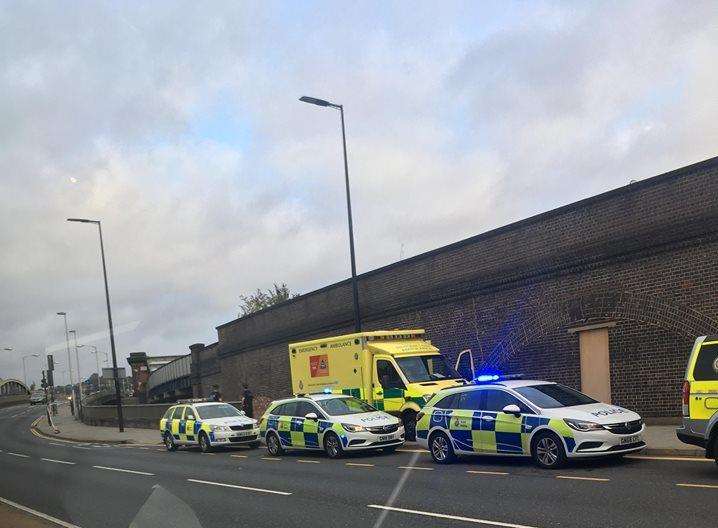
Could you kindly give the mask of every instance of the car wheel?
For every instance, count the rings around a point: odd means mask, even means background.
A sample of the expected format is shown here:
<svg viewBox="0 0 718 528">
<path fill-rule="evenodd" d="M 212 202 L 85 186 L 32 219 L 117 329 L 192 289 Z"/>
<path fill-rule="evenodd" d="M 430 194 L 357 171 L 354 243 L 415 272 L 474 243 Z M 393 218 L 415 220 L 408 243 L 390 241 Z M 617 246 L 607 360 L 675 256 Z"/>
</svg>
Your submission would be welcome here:
<svg viewBox="0 0 718 528">
<path fill-rule="evenodd" d="M 175 444 L 174 440 L 171 434 L 167 433 L 164 436 L 164 443 L 167 450 L 168 451 L 172 452 L 177 450 L 177 444 Z"/>
<path fill-rule="evenodd" d="M 253 441 L 255 442 L 250 442 L 248 445 L 250 449 L 256 449 L 260 446 L 260 442 L 258 441 Z"/>
<path fill-rule="evenodd" d="M 449 438 L 442 432 L 437 432 L 430 437 L 429 444 L 429 450 L 434 461 L 439 464 L 448 464 L 454 461 L 456 457 L 453 447 Z"/>
<path fill-rule="evenodd" d="M 339 438 L 335 433 L 331 432 L 325 435 L 324 444 L 325 451 L 329 457 L 334 459 L 339 458 L 343 455 L 343 451 L 344 451 Z"/>
<path fill-rule="evenodd" d="M 283 454 L 284 450 L 281 444 L 279 437 L 274 433 L 269 433 L 266 438 L 267 448 L 268 453 L 272 456 L 278 456 Z"/>
<path fill-rule="evenodd" d="M 408 441 L 414 441 L 416 438 L 416 418 L 417 414 L 412 411 L 406 411 L 402 416 L 403 423 L 405 432 L 405 439 Z"/>
<path fill-rule="evenodd" d="M 547 469 L 556 469 L 565 465 L 567 458 L 562 442 L 554 433 L 539 433 L 534 440 L 532 444 L 532 457 L 535 463 L 540 467 Z"/>
<path fill-rule="evenodd" d="M 199 436 L 199 444 L 200 448 L 203 453 L 207 453 L 211 451 L 212 447 L 209 439 L 206 433 L 205 432 L 201 432 Z"/>
</svg>

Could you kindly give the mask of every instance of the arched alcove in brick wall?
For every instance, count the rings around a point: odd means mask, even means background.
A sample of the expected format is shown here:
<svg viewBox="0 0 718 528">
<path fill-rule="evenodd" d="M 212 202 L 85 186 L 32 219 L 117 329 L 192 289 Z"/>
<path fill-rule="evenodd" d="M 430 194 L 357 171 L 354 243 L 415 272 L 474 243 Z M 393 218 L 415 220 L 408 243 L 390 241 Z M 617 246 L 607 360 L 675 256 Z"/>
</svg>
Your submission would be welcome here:
<svg viewBox="0 0 718 528">
<path fill-rule="evenodd" d="M 692 340 L 701 335 L 718 333 L 718 321 L 690 307 L 671 302 L 654 295 L 630 292 L 607 292 L 591 292 L 581 296 L 534 305 L 526 306 L 523 311 L 526 315 L 522 317 L 516 317 L 517 324 L 494 346 L 485 363 L 486 367 L 497 367 L 506 362 L 523 347 L 541 337 L 555 330 L 590 324 L 594 322 L 627 320 L 657 326 L 676 333 Z"/>
</svg>

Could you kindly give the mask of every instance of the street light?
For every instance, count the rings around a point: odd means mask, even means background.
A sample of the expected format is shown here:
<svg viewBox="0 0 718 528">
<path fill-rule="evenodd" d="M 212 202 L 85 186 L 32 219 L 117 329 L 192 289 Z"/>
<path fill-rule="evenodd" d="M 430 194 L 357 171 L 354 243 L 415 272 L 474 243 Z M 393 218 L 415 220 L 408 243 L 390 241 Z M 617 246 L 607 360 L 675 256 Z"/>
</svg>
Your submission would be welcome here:
<svg viewBox="0 0 718 528">
<path fill-rule="evenodd" d="M 93 345 L 88 346 L 94 350 L 91 353 L 95 355 L 97 372 L 97 387 L 99 391 L 100 366 L 98 353 L 99 354 L 97 347 Z"/>
<path fill-rule="evenodd" d="M 114 335 L 111 311 L 111 307 L 107 275 L 101 224 L 100 220 L 94 220 L 74 218 L 68 218 L 67 221 L 72 222 L 89 223 L 97 225 L 98 229 L 100 245 L 102 266 L 107 309 L 111 349 L 113 364 L 113 371 L 115 382 L 115 386 L 117 405 L 117 411 L 119 432 L 124 432 L 124 423 L 122 409 L 122 399 L 119 382 Z"/>
<path fill-rule="evenodd" d="M 308 96 L 302 96 L 299 100 L 306 103 L 324 107 L 328 107 L 340 110 L 342 137 L 347 206 L 349 236 L 353 301 L 355 325 L 355 332 L 360 333 L 362 328 L 359 304 L 358 285 L 356 275 L 355 255 L 353 229 L 349 180 L 344 116 L 343 105 L 332 103 L 328 101 Z"/>
<path fill-rule="evenodd" d="M 28 387 L 26 368 L 26 359 L 30 357 L 40 357 L 39 354 L 26 354 L 21 357 L 23 366 L 23 381 L 26 388 Z M 6 351 L 14 351 L 13 347 L 4 347 L 3 350 Z"/>
<path fill-rule="evenodd" d="M 73 378 L 71 357 L 70 353 L 69 336 L 67 317 L 66 312 L 57 312 L 57 316 L 62 316 L 64 319 L 65 328 L 66 344 L 67 356 L 70 381 L 70 385 L 74 384 Z"/>
</svg>

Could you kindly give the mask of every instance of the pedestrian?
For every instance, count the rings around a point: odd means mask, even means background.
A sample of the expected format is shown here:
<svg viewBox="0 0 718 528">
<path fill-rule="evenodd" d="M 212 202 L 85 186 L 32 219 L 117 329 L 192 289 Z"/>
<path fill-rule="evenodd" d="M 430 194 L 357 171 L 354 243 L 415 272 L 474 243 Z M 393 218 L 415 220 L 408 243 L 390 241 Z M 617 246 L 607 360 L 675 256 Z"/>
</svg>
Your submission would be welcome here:
<svg viewBox="0 0 718 528">
<path fill-rule="evenodd" d="M 218 385 L 214 384 L 211 392 L 208 398 L 212 401 L 217 402 L 221 401 L 221 393 L 220 393 Z"/>
<path fill-rule="evenodd" d="M 249 388 L 246 382 L 242 385 L 244 386 L 243 399 L 243 410 L 246 416 L 253 418 L 253 394 Z"/>
</svg>

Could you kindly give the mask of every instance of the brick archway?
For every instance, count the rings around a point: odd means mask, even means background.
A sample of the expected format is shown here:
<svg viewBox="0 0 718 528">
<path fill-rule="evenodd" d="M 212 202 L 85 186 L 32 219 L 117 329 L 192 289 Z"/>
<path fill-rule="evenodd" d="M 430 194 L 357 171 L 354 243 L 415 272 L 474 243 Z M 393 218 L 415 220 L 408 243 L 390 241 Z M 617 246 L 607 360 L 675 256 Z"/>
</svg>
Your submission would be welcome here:
<svg viewBox="0 0 718 528">
<path fill-rule="evenodd" d="M 605 292 L 591 292 L 591 293 L 563 300 L 525 307 L 521 312 L 526 317 L 515 317 L 519 323 L 515 325 L 498 341 L 489 354 L 485 363 L 486 367 L 497 367 L 513 356 L 522 348 L 538 337 L 543 337 L 553 330 L 597 322 L 616 320 L 628 320 L 658 326 L 672 331 L 691 340 L 698 336 L 718 333 L 718 320 L 709 317 L 702 313 L 680 304 L 667 302 L 656 296 L 629 292 Z"/>
</svg>

